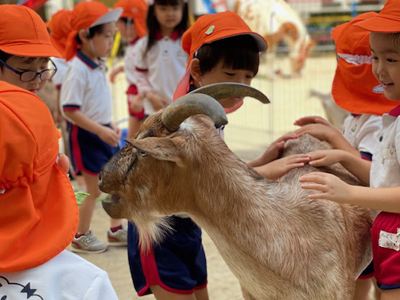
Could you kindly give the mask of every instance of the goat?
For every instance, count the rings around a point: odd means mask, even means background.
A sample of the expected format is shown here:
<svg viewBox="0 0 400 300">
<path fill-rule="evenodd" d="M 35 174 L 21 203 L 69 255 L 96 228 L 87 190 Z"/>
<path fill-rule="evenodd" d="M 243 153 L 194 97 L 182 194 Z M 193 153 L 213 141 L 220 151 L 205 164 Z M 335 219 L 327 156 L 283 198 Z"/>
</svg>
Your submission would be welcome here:
<svg viewBox="0 0 400 300">
<path fill-rule="evenodd" d="M 149 116 L 135 139 L 129 139 L 126 146 L 111 159 L 101 172 L 99 186 L 101 190 L 112 195 L 111 201 L 102 203 L 104 208 L 112 218 L 127 218 L 137 225 L 142 245 L 145 250 L 150 238 L 156 242 L 160 239 L 160 227 L 169 227 L 162 217 L 184 211 L 209 234 L 230 269 L 240 282 L 245 299 L 294 300 L 346 300 L 352 298 L 355 280 L 371 259 L 369 230 L 372 223 L 372 216 L 369 210 L 354 206 L 337 204 L 329 201 L 307 199 L 308 192 L 301 189 L 298 180 L 300 176 L 316 169 L 310 166 L 293 170 L 277 181 L 265 180 L 250 168 L 231 151 L 217 133 L 214 124 L 227 122 L 222 107 L 213 98 L 205 95 L 185 95 L 164 110 Z M 306 135 L 298 139 L 286 142 L 285 155 L 329 148 L 327 143 Z M 338 164 L 325 169 L 354 185 L 357 181 Z"/>
</svg>

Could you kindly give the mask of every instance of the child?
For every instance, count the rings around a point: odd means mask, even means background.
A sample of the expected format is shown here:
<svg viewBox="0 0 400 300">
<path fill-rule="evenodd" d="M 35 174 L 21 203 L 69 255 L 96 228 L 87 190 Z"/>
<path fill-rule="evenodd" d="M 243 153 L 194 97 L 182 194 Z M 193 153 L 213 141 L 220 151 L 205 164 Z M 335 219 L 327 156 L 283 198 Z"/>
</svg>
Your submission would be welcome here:
<svg viewBox="0 0 400 300">
<path fill-rule="evenodd" d="M 371 12 L 359 15 L 350 22 L 334 28 L 332 35 L 335 42 L 338 58 L 337 67 L 332 87 L 332 93 L 337 105 L 352 113 L 345 120 L 343 128 L 343 135 L 335 128 L 320 117 L 306 117 L 296 121 L 295 124 L 303 127 L 296 132 L 300 135 L 308 133 L 313 135 L 322 140 L 327 140 L 334 148 L 348 151 L 359 157 L 371 161 L 373 154 L 374 147 L 378 142 L 382 122 L 381 115 L 389 111 L 396 106 L 396 102 L 387 100 L 379 89 L 379 83 L 373 75 L 371 65 L 372 61 L 369 43 L 369 32 L 357 26 L 359 22 L 376 16 L 376 13 Z M 354 300 L 367 299 L 373 283 L 373 263 L 362 273 L 357 282 Z"/>
<path fill-rule="evenodd" d="M 144 110 L 142 106 L 136 107 L 136 103 L 133 101 L 138 93 L 136 84 L 134 59 L 136 55 L 135 45 L 139 38 L 143 37 L 146 33 L 146 25 L 145 21 L 147 13 L 147 6 L 144 0 L 120 0 L 115 4 L 113 8 L 122 8 L 123 12 L 118 20 L 117 25 L 122 37 L 126 39 L 128 43 L 128 45 L 125 50 L 125 54 L 124 58 L 125 66 L 122 66 L 116 69 L 111 73 L 110 78 L 111 82 L 114 83 L 114 79 L 117 74 L 125 70 L 126 78 L 129 84 L 128 89 L 126 93 L 128 97 L 129 122 L 128 137 L 134 137 L 144 120 Z"/>
<path fill-rule="evenodd" d="M 105 67 L 102 63 L 101 57 L 106 56 L 112 48 L 115 31 L 115 23 L 118 19 L 123 9 L 110 11 L 103 3 L 94 2 L 82 2 L 76 5 L 74 9 L 71 23 L 72 29 L 68 37 L 66 49 L 66 61 L 72 59 L 61 90 L 60 100 L 64 116 L 70 121 L 69 128 L 70 153 L 75 172 L 82 172 L 89 195 L 79 207 L 80 217 L 78 230 L 72 244 L 72 248 L 74 252 L 100 253 L 107 250 L 107 244 L 100 242 L 90 230 L 90 225 L 96 199 L 102 194 L 98 188 L 98 174 L 103 166 L 118 149 L 118 145 L 120 134 L 119 130 L 111 120 L 112 115 L 111 96 L 105 73 Z M 111 227 L 107 233 L 109 245 L 126 245 L 126 230 L 122 228 L 122 220 L 115 220 L 111 219 Z"/>
<path fill-rule="evenodd" d="M 184 74 L 187 61 L 187 56 L 181 47 L 181 37 L 188 26 L 188 9 L 187 0 L 155 0 L 148 3 L 150 4 L 147 16 L 147 26 L 149 31 L 148 35 L 138 41 L 136 46 L 135 67 L 137 82 L 137 87 L 139 93 L 134 101 L 137 111 L 142 105 L 146 116 L 164 107 L 170 103 L 177 85 L 180 79 Z"/>
<path fill-rule="evenodd" d="M 106 273 L 78 256 L 64 250 L 72 240 L 78 224 L 78 211 L 73 190 L 65 173 L 68 169 L 68 162 L 65 156 L 58 157 L 58 143 L 59 133 L 55 127 L 49 110 L 41 100 L 26 89 L 33 88 L 48 76 L 49 71 L 38 68 L 37 62 L 47 62 L 50 56 L 61 56 L 51 43 L 44 22 L 34 11 L 26 7 L 17 5 L 0 5 L 0 28 L 8 28 L 0 32 L 0 48 L 3 53 L 7 53 L 10 64 L 14 65 L 18 73 L 8 72 L 4 66 L 1 68 L 0 85 L 0 169 L 0 200 L 3 204 L 0 216 L 0 295 L 5 299 L 35 298 L 60 300 L 68 298 L 117 299 L 116 295 Z M 7 80 L 23 88 L 9 84 Z M 50 74 L 55 74 L 53 69 Z"/>
<path fill-rule="evenodd" d="M 397 154 L 399 144 L 396 138 L 399 131 L 398 118 L 400 107 L 398 106 L 383 116 L 383 127 L 379 137 L 379 142 L 375 149 L 372 164 L 353 155 L 340 150 L 319 151 L 310 154 L 312 160 L 310 164 L 316 166 L 328 165 L 339 161 L 365 184 L 372 188 L 348 185 L 332 175 L 318 172 L 308 174 L 300 178 L 303 189 L 309 189 L 317 191 L 309 195 L 309 199 L 325 199 L 335 201 L 339 203 L 350 203 L 381 211 L 375 220 L 371 231 L 374 267 L 374 274 L 381 291 L 381 298 L 386 300 L 399 299 L 400 291 L 399 235 L 398 230 L 400 226 L 400 185 L 399 160 Z M 386 97 L 391 100 L 400 100 L 400 70 L 399 66 L 400 58 L 400 0 L 388 0 L 380 13 L 376 16 L 358 23 L 357 25 L 370 31 L 370 41 L 372 56 L 372 70 L 377 80 L 381 83 Z"/>
<path fill-rule="evenodd" d="M 265 51 L 267 47 L 265 40 L 249 28 L 239 16 L 231 12 L 201 16 L 182 37 L 183 50 L 190 56 L 186 75 L 181 81 L 175 93 L 175 97 L 180 97 L 189 91 L 209 84 L 228 81 L 246 84 L 250 84 L 253 78 L 258 73 L 259 57 L 259 52 Z M 179 299 L 208 299 L 206 261 L 201 239 L 201 230 L 186 214 L 178 214 L 170 218 L 173 230 L 166 237 L 160 245 L 155 245 L 149 254 L 140 252 L 136 228 L 130 224 L 128 238 L 128 252 L 132 275 L 136 289 L 139 295 L 143 295 L 151 290 L 158 299 L 177 299 L 178 294 L 182 294 Z M 243 100 L 239 98 L 229 98 L 219 101 L 227 108 L 233 108 Z"/>
</svg>

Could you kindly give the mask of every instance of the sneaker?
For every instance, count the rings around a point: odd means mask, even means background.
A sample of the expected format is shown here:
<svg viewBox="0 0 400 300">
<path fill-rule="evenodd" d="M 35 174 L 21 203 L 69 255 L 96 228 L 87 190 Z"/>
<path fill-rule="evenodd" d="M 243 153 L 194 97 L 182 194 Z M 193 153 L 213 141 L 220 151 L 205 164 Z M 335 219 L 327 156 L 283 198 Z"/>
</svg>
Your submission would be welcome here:
<svg viewBox="0 0 400 300">
<path fill-rule="evenodd" d="M 127 244 L 127 230 L 123 228 L 124 229 L 120 229 L 115 232 L 113 232 L 110 230 L 107 231 L 108 242 L 110 246 L 126 246 Z"/>
<path fill-rule="evenodd" d="M 72 251 L 78 253 L 101 253 L 106 251 L 108 247 L 108 245 L 98 240 L 96 236 L 89 230 L 87 232 L 78 238 L 74 238 L 71 245 L 72 245 Z"/>
</svg>

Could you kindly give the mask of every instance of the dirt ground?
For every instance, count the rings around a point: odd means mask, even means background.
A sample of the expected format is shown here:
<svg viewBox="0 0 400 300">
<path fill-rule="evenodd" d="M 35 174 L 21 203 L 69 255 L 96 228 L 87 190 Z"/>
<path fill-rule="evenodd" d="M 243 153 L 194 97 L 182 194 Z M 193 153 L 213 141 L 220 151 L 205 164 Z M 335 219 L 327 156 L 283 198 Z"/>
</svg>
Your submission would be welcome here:
<svg viewBox="0 0 400 300">
<path fill-rule="evenodd" d="M 245 104 L 242 109 L 229 116 L 230 123 L 226 129 L 226 141 L 232 151 L 245 160 L 253 158 L 262 152 L 271 141 L 286 132 L 296 128 L 292 125 L 297 118 L 307 115 L 325 115 L 318 99 L 311 99 L 309 95 L 311 87 L 323 93 L 329 93 L 336 64 L 333 56 L 328 57 L 310 58 L 307 63 L 303 78 L 289 79 L 282 79 L 266 80 L 267 69 L 263 64 L 260 69 L 260 76 L 253 80 L 253 86 L 262 90 L 270 97 L 271 104 L 264 106 L 252 99 L 245 99 Z M 231 300 L 242 299 L 239 283 L 225 264 L 214 245 L 205 232 L 204 237 L 204 245 L 208 262 L 209 282 L 208 286 L 210 299 L 223 300 Z M 102 254 L 81 255 L 101 268 L 107 271 L 120 300 L 129 300 L 138 299 L 132 285 L 127 260 L 126 248 L 111 248 L 106 252 Z M 113 88 L 113 94 L 115 98 L 114 117 L 121 125 L 126 116 L 124 76 L 120 76 L 116 84 Z M 106 231 L 109 224 L 109 219 L 99 203 L 97 204 L 92 223 L 92 230 L 102 241 L 106 240 Z M 273 67 L 285 66 L 285 61 L 276 61 Z M 152 296 L 145 296 L 140 299 L 156 299 Z"/>
</svg>

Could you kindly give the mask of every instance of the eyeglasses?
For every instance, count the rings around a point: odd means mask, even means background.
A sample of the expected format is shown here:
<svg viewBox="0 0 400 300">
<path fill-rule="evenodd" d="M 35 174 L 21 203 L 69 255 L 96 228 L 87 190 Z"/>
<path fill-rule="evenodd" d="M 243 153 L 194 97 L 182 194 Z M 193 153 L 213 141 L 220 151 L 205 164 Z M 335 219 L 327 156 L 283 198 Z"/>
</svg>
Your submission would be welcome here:
<svg viewBox="0 0 400 300">
<path fill-rule="evenodd" d="M 57 67 L 56 66 L 52 60 L 50 60 L 54 68 L 50 69 L 45 69 L 41 71 L 37 72 L 32 70 L 22 71 L 18 71 L 13 68 L 5 62 L 4 61 L 0 59 L 0 63 L 1 63 L 7 68 L 13 72 L 19 75 L 22 82 L 28 82 L 32 81 L 38 76 L 43 81 L 52 79 L 54 75 L 55 75 L 57 71 Z"/>
</svg>

